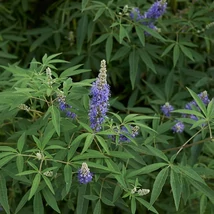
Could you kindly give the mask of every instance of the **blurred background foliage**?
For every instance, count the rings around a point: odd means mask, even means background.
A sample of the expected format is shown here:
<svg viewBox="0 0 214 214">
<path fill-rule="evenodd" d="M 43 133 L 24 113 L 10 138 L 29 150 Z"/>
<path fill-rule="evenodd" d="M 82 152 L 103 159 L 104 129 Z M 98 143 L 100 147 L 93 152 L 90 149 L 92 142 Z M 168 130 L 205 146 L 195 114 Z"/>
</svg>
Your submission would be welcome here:
<svg viewBox="0 0 214 214">
<path fill-rule="evenodd" d="M 72 66 L 83 63 L 83 69 L 91 69 L 91 71 L 73 77 L 74 82 L 96 77 L 99 69 L 101 59 L 107 59 L 108 81 L 111 86 L 111 109 L 115 112 L 119 112 L 123 115 L 131 113 L 136 113 L 149 115 L 160 114 L 160 105 L 169 102 L 177 108 L 183 108 L 185 104 L 192 99 L 186 87 L 190 88 L 197 93 L 206 90 L 212 98 L 214 94 L 214 23 L 214 2 L 210 0 L 169 0 L 166 12 L 162 18 L 158 19 L 156 25 L 159 29 L 158 33 L 150 31 L 150 35 L 144 34 L 145 29 L 138 23 L 131 20 L 127 14 L 123 13 L 124 6 L 128 5 L 130 13 L 132 7 L 139 7 L 142 13 L 148 9 L 154 1 L 144 0 L 116 0 L 112 1 L 70 0 L 0 0 L 0 65 L 16 64 L 26 69 L 33 58 L 40 62 L 45 54 L 49 55 L 59 53 L 58 59 L 67 60 L 67 64 L 59 63 L 59 73 Z M 189 131 L 183 136 L 177 136 L 172 140 L 172 136 L 168 136 L 164 132 L 157 134 L 157 142 L 164 142 L 171 139 L 177 146 L 177 138 L 182 142 L 191 137 L 193 132 Z M 0 91 L 11 87 L 12 83 L 10 79 L 11 74 L 0 68 Z M 168 201 L 171 201 L 169 192 L 165 191 L 162 197 L 166 200 L 158 205 L 160 212 L 165 213 L 169 208 L 168 213 L 173 213 L 175 209 L 168 207 Z M 150 124 L 155 131 L 160 126 L 166 133 L 172 125 L 171 121 L 159 125 L 159 121 Z M 203 164 L 208 164 L 212 155 L 211 148 L 206 147 L 204 151 L 206 155 L 199 156 Z M 192 197 L 193 200 L 201 195 L 197 191 Z M 188 155 L 182 158 L 195 164 L 196 160 L 188 160 Z M 193 205 L 189 210 L 198 211 Z M 160 149 L 168 149 L 165 143 Z M 112 208 L 111 213 L 117 213 L 116 209 Z M 152 140 L 148 136 L 147 141 Z M 17 190 L 9 190 L 12 192 Z"/>
<path fill-rule="evenodd" d="M 42 1 L 32 0 L 1 0 L 0 5 L 0 60 L 2 64 L 14 63 L 18 61 L 20 65 L 26 67 L 34 56 L 39 62 L 44 54 L 62 53 L 61 58 L 68 61 L 67 67 L 80 63 L 86 68 L 93 70 L 79 77 L 84 79 L 96 76 L 100 61 L 104 58 L 108 61 L 109 79 L 113 96 L 118 97 L 112 107 L 122 111 L 132 111 L 144 113 L 150 113 L 159 112 L 155 104 L 161 104 L 167 101 L 172 101 L 174 105 L 179 105 L 188 95 L 184 93 L 186 86 L 191 86 L 193 90 L 200 91 L 202 88 L 212 90 L 213 80 L 213 37 L 214 3 L 208 0 L 204 1 L 200 0 L 185 1 L 181 0 L 172 0 L 168 1 L 167 13 L 157 23 L 160 32 L 145 37 L 138 23 L 131 21 L 128 15 L 119 15 L 125 5 L 129 6 L 129 13 L 132 7 L 139 7 L 142 12 L 147 10 L 153 1 L 126 1 L 122 0 L 114 1 L 92 1 L 88 0 L 78 1 L 61 0 L 56 1 L 46 0 Z M 169 82 L 173 82 L 172 86 L 164 91 L 166 76 Z M 139 106 L 144 107 L 139 110 Z M 151 85 L 155 84 L 156 88 Z"/>
</svg>

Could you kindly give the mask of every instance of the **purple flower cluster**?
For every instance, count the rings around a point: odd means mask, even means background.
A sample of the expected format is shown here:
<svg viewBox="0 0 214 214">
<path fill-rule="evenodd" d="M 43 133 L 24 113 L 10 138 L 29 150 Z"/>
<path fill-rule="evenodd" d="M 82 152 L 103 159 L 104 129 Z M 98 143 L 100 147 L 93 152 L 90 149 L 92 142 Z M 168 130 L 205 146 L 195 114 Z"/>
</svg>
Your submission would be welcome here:
<svg viewBox="0 0 214 214">
<path fill-rule="evenodd" d="M 170 112 L 174 110 L 174 107 L 173 106 L 168 103 L 170 102 L 166 102 L 162 107 L 161 105 L 161 110 L 165 116 L 170 117 Z"/>
<path fill-rule="evenodd" d="M 198 95 L 198 96 L 202 101 L 205 105 L 209 105 L 207 104 L 211 101 L 210 100 L 208 96 L 207 91 L 204 91 L 199 94 Z M 200 112 L 200 109 L 195 101 L 196 100 L 194 100 L 190 102 L 185 105 L 185 109 L 192 110 L 195 108 L 199 110 Z M 182 116 L 184 117 L 188 117 L 192 119 L 197 121 L 198 119 L 195 115 L 191 115 L 187 116 L 186 114 Z"/>
<path fill-rule="evenodd" d="M 61 94 L 58 94 L 58 97 L 57 97 L 59 105 L 59 108 L 61 111 L 66 113 L 66 116 L 71 118 L 74 119 L 76 118 L 76 114 L 70 111 L 69 109 L 73 107 L 69 105 L 68 105 L 65 100 L 65 96 Z"/>
<path fill-rule="evenodd" d="M 107 82 L 106 77 L 107 79 L 106 61 L 102 59 L 101 64 L 100 72 L 98 76 L 98 77 L 94 83 L 92 85 L 90 93 L 91 96 L 89 113 L 90 125 L 93 130 L 96 131 L 96 132 L 101 130 L 101 126 L 104 121 L 106 114 L 108 110 L 110 93 L 110 87 Z"/>
<path fill-rule="evenodd" d="M 165 12 L 167 7 L 167 3 L 166 0 L 159 0 L 161 1 L 156 1 L 148 10 L 147 12 L 146 12 L 142 15 L 140 12 L 139 8 L 133 8 L 129 15 L 132 20 L 139 22 L 144 25 L 152 29 L 157 30 L 157 28 L 154 24 L 155 20 L 162 16 Z"/>
<path fill-rule="evenodd" d="M 130 142 L 130 139 L 128 137 L 134 138 L 139 134 L 138 132 L 139 128 L 138 126 L 134 126 L 134 127 L 130 125 L 131 133 L 129 131 L 125 126 L 123 126 L 120 128 L 115 128 L 115 132 L 119 134 L 119 138 L 118 142 Z M 110 138 L 113 139 L 111 140 L 115 142 L 116 140 L 116 136 L 110 136 Z"/>
<path fill-rule="evenodd" d="M 184 125 L 181 121 L 177 121 L 175 125 L 172 128 L 173 132 L 176 133 L 182 133 L 184 129 Z M 210 101 L 209 97 L 208 96 L 207 91 L 204 91 L 199 94 L 198 95 L 198 96 L 202 101 L 205 105 L 208 105 Z M 196 109 L 199 111 L 200 111 L 200 109 L 195 100 L 193 100 L 191 101 L 185 105 L 185 109 L 191 110 Z M 194 114 L 188 115 L 184 114 L 183 117 L 187 117 L 196 121 L 198 120 L 197 116 L 193 115 Z M 168 109 L 164 108 L 165 113 L 168 111 L 166 110 Z M 163 108 L 162 106 L 161 108 Z"/>
<path fill-rule="evenodd" d="M 147 12 L 145 12 L 144 17 L 148 19 L 157 19 L 162 16 L 165 12 L 166 10 L 167 4 L 165 0 L 160 0 L 162 1 L 157 1 L 151 6 Z"/>
<path fill-rule="evenodd" d="M 172 127 L 173 133 L 182 133 L 183 132 L 185 127 L 183 123 L 180 121 L 179 121 Z"/>
<path fill-rule="evenodd" d="M 90 183 L 93 177 L 93 173 L 91 173 L 89 168 L 88 167 L 87 163 L 83 162 L 82 165 L 81 169 L 79 169 L 78 174 L 78 179 L 81 184 L 87 184 L 89 181 Z"/>
</svg>

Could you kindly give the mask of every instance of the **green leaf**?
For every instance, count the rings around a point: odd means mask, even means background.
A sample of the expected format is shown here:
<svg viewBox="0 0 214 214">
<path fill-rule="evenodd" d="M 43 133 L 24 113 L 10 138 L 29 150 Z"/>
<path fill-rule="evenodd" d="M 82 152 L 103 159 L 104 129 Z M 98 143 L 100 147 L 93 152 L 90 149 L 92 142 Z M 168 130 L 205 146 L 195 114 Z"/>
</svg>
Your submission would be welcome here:
<svg viewBox="0 0 214 214">
<path fill-rule="evenodd" d="M 103 14 L 106 9 L 105 8 L 101 8 L 96 12 L 95 16 L 96 17 L 92 20 L 95 21 Z"/>
<path fill-rule="evenodd" d="M 44 33 L 31 44 L 30 48 L 30 52 L 34 51 L 34 50 L 40 46 L 47 40 L 49 39 L 47 38 L 50 38 L 53 34 L 52 30 L 50 28 L 50 31 L 45 33 Z"/>
<path fill-rule="evenodd" d="M 180 51 L 179 44 L 176 43 L 173 49 L 173 66 L 175 67 L 179 58 L 180 54 Z"/>
<path fill-rule="evenodd" d="M 86 150 L 87 152 L 87 150 L 90 146 L 92 143 L 94 139 L 94 134 L 92 134 L 88 133 L 88 134 L 85 141 L 84 146 L 81 153 L 82 155 Z"/>
<path fill-rule="evenodd" d="M 33 202 L 33 206 L 34 214 L 44 214 L 44 207 L 42 199 L 40 192 L 39 192 L 35 194 Z"/>
<path fill-rule="evenodd" d="M 135 177 L 143 174 L 148 174 L 161 168 L 162 167 L 169 165 L 165 163 L 154 163 L 136 170 L 134 170 L 129 173 L 127 173 L 127 178 Z"/>
<path fill-rule="evenodd" d="M 124 38 L 127 34 L 126 29 L 122 26 L 124 25 L 120 24 L 119 35 L 119 42 L 121 45 Z"/>
<path fill-rule="evenodd" d="M 166 161 L 166 162 L 170 162 L 169 161 L 167 157 L 161 150 L 157 149 L 156 148 L 149 145 L 146 145 L 146 149 L 147 147 L 150 153 L 151 151 L 151 154 L 160 158 Z"/>
<path fill-rule="evenodd" d="M 190 59 L 193 61 L 194 61 L 194 59 L 190 50 L 192 50 L 182 45 L 180 45 L 181 50 L 184 54 L 185 55 Z"/>
<path fill-rule="evenodd" d="M 167 41 L 155 30 L 150 28 L 145 25 L 141 25 L 141 26 L 144 30 L 146 32 L 150 34 L 151 36 L 156 38 L 163 42 Z"/>
<path fill-rule="evenodd" d="M 42 193 L 45 199 L 45 200 L 49 206 L 53 208 L 57 213 L 61 213 L 59 208 L 57 204 L 56 198 L 54 196 L 48 188 L 46 188 L 42 190 Z"/>
<path fill-rule="evenodd" d="M 148 82 L 144 81 L 146 84 L 157 97 L 161 100 L 165 100 L 164 94 L 163 93 L 161 89 L 160 91 L 160 87 L 159 89 L 155 84 L 151 84 Z"/>
<path fill-rule="evenodd" d="M 10 209 L 9 205 L 8 200 L 7 190 L 6 181 L 2 173 L 0 175 L 0 203 L 1 205 L 4 209 L 7 214 L 10 214 Z"/>
<path fill-rule="evenodd" d="M 205 185 L 206 185 L 205 181 L 204 181 L 198 173 L 197 174 L 195 170 L 194 172 L 194 169 L 188 166 L 176 166 L 176 167 L 183 175 L 184 176 L 192 179 L 196 181 Z"/>
<path fill-rule="evenodd" d="M 119 48 L 111 59 L 111 61 L 120 59 L 124 59 L 122 58 L 124 57 L 130 52 L 131 48 L 126 46 L 121 46 L 123 47 Z"/>
<path fill-rule="evenodd" d="M 169 45 L 164 51 L 161 56 L 162 57 L 166 55 L 175 45 L 174 43 L 170 45 Z"/>
<path fill-rule="evenodd" d="M 107 39 L 106 44 L 106 57 L 107 63 L 109 63 L 111 56 L 113 44 L 113 37 L 111 33 Z"/>
<path fill-rule="evenodd" d="M 88 161 L 87 162 L 88 166 L 91 167 L 104 171 L 105 173 L 108 172 L 115 173 L 116 174 L 120 174 L 120 172 L 119 171 L 114 169 L 114 167 L 108 168 L 110 167 L 106 167 L 101 164 L 96 163 Z"/>
<path fill-rule="evenodd" d="M 31 190 L 27 191 L 25 195 L 23 196 L 18 205 L 16 208 L 15 213 L 16 214 L 22 209 L 27 202 L 29 197 L 30 191 Z"/>
<path fill-rule="evenodd" d="M 135 214 L 136 210 L 136 202 L 135 197 L 132 197 L 131 202 L 131 213 L 134 214 Z"/>
<path fill-rule="evenodd" d="M 136 197 L 136 198 L 141 204 L 154 213 L 158 214 L 158 211 L 146 201 L 143 199 L 139 197 Z"/>
<path fill-rule="evenodd" d="M 146 67 L 150 68 L 154 73 L 157 73 L 153 62 L 152 59 L 146 50 L 142 49 L 138 49 L 137 51 L 139 56 L 140 56 L 141 60 L 145 63 Z"/>
<path fill-rule="evenodd" d="M 57 131 L 58 136 L 60 136 L 60 113 L 58 108 L 52 105 L 50 108 L 51 113 L 52 117 L 52 122 L 54 126 L 56 133 Z"/>
<path fill-rule="evenodd" d="M 88 69 L 77 69 L 83 65 L 84 64 L 78 64 L 80 65 L 73 66 L 65 70 L 61 73 L 60 78 L 73 76 L 79 74 L 91 71 Z"/>
<path fill-rule="evenodd" d="M 18 155 L 16 159 L 16 163 L 17 167 L 19 173 L 23 171 L 24 165 L 24 160 L 23 156 L 19 155 Z"/>
<path fill-rule="evenodd" d="M 21 172 L 17 174 L 17 176 L 21 176 L 26 175 L 37 173 L 37 171 L 33 170 L 26 170 L 28 171 Z"/>
<path fill-rule="evenodd" d="M 17 156 L 15 155 L 9 155 L 5 157 L 0 160 L 0 168 L 1 168 L 14 158 Z"/>
<path fill-rule="evenodd" d="M 151 194 L 150 204 L 153 205 L 154 203 L 157 199 L 161 193 L 163 187 L 166 181 L 168 174 L 168 172 L 169 168 L 167 167 L 163 169 L 158 173 L 158 175 L 156 177 L 155 181 L 153 185 L 152 193 Z"/>
<path fill-rule="evenodd" d="M 18 140 L 17 144 L 17 148 L 20 153 L 22 152 L 25 142 L 26 135 L 24 131 L 23 133 Z"/>
<path fill-rule="evenodd" d="M 109 154 L 109 150 L 108 146 L 107 141 L 106 141 L 100 136 L 96 135 L 96 138 L 100 144 L 107 154 Z"/>
<path fill-rule="evenodd" d="M 200 214 L 204 214 L 207 206 L 207 196 L 206 195 L 202 195 L 200 199 Z"/>
<path fill-rule="evenodd" d="M 30 192 L 28 200 L 30 200 L 34 195 L 38 189 L 40 182 L 41 178 L 41 174 L 39 173 L 38 172 L 34 178 L 33 183 L 32 181 L 32 186 Z"/>
<path fill-rule="evenodd" d="M 212 99 L 209 103 L 207 107 L 207 118 L 210 119 L 214 118 L 214 99 Z"/>
<path fill-rule="evenodd" d="M 42 146 L 41 142 L 36 136 L 32 135 L 33 138 L 36 143 L 36 144 L 38 148 L 38 149 L 42 150 Z"/>
<path fill-rule="evenodd" d="M 52 193 L 55 194 L 52 184 L 49 179 L 50 178 L 48 178 L 44 175 L 42 175 L 43 178 L 47 186 Z"/>
<path fill-rule="evenodd" d="M 133 49 L 133 50 L 129 55 L 129 59 L 130 73 L 130 77 L 132 88 L 133 89 L 134 89 L 135 83 L 137 77 L 138 67 L 139 60 L 139 56 L 135 49 Z"/>
<path fill-rule="evenodd" d="M 96 40 L 94 40 L 96 41 L 92 43 L 91 46 L 99 44 L 105 40 L 109 37 L 109 34 L 103 34 Z"/>
<path fill-rule="evenodd" d="M 78 155 L 71 159 L 73 160 L 71 161 L 84 160 L 91 158 L 96 158 L 94 159 L 99 158 L 110 158 L 104 155 L 105 154 L 98 152 L 100 151 L 92 150 L 88 149 L 87 151 L 88 152 L 80 155 Z"/>
<path fill-rule="evenodd" d="M 136 158 L 131 154 L 126 152 L 114 151 L 110 151 L 109 154 L 109 156 L 118 158 L 123 159 Z"/>
<path fill-rule="evenodd" d="M 55 132 L 55 130 L 52 122 L 50 121 L 49 121 L 45 129 L 43 136 L 41 140 L 41 146 L 42 146 L 41 150 L 43 150 L 52 137 Z"/>
<path fill-rule="evenodd" d="M 84 198 L 88 200 L 94 201 L 99 199 L 99 197 L 95 195 L 84 195 Z"/>
<path fill-rule="evenodd" d="M 174 83 L 174 78 L 173 80 L 174 74 L 173 76 L 173 71 L 169 73 L 166 79 L 165 86 L 166 101 L 169 101 L 173 93 Z"/>
<path fill-rule="evenodd" d="M 8 151 L 16 153 L 18 152 L 13 148 L 8 146 L 0 146 L 0 151 L 6 151 L 10 152 Z"/>
<path fill-rule="evenodd" d="M 143 27 L 142 29 L 140 25 L 136 25 L 135 28 L 137 35 L 143 47 L 144 45 L 145 47 L 145 34 L 144 36 L 145 32 L 143 29 Z"/>
<path fill-rule="evenodd" d="M 170 184 L 172 189 L 173 196 L 176 208 L 176 211 L 178 211 L 181 197 L 181 183 L 179 178 L 179 174 L 172 169 L 174 168 L 171 168 L 170 180 Z"/>
<path fill-rule="evenodd" d="M 64 168 L 64 177 L 65 183 L 66 193 L 68 194 L 70 190 L 72 182 L 72 168 L 71 166 L 66 164 Z"/>
<path fill-rule="evenodd" d="M 187 114 L 192 115 L 192 114 L 201 118 L 204 118 L 204 115 L 199 112 L 194 110 L 182 109 L 177 109 L 179 110 L 174 110 L 172 111 L 178 113 L 183 114 Z"/>
<path fill-rule="evenodd" d="M 83 44 L 87 34 L 88 18 L 87 14 L 83 14 L 78 22 L 77 31 L 77 37 L 76 35 L 77 43 L 77 54 L 80 55 L 82 48 Z"/>
<path fill-rule="evenodd" d="M 200 98 L 195 92 L 188 88 L 187 88 L 189 92 L 199 107 L 206 117 L 206 115 L 207 113 L 205 104 L 203 102 Z"/>
<path fill-rule="evenodd" d="M 108 199 L 103 195 L 101 198 L 101 201 L 108 206 L 115 206 L 113 202 Z"/>
<path fill-rule="evenodd" d="M 85 9 L 89 1 L 90 0 L 82 0 L 82 5 L 81 3 L 82 7 L 82 11 Z"/>
<path fill-rule="evenodd" d="M 86 138 L 88 135 L 88 133 L 84 133 L 78 136 L 72 141 L 70 149 L 68 153 L 68 161 L 72 158 L 76 151 L 79 146 L 80 142 L 81 144 L 82 139 Z"/>
<path fill-rule="evenodd" d="M 88 200 L 84 199 L 84 197 L 83 197 L 86 193 L 86 191 L 87 185 L 81 185 L 80 187 L 79 185 L 77 200 L 76 214 L 85 214 L 89 212 L 87 212 L 88 210 Z"/>
<path fill-rule="evenodd" d="M 197 180 L 189 179 L 190 184 L 191 184 L 197 189 L 201 192 L 208 197 L 211 202 L 214 203 L 214 191 L 209 187 L 205 184 L 198 182 Z"/>
<path fill-rule="evenodd" d="M 101 204 L 100 200 L 98 200 L 94 208 L 93 214 L 102 214 L 101 209 Z"/>
<path fill-rule="evenodd" d="M 16 55 L 8 53 L 4 51 L 0 51 L 0 56 L 1 58 L 12 59 L 17 59 L 18 57 Z"/>
</svg>

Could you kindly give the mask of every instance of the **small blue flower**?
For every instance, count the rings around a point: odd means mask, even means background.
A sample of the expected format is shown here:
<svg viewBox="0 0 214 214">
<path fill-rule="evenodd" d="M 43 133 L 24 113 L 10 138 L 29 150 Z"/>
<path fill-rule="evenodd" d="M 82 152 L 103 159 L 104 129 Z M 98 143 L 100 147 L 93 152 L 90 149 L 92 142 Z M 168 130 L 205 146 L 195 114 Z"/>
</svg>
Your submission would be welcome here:
<svg viewBox="0 0 214 214">
<path fill-rule="evenodd" d="M 93 173 L 91 173 L 89 168 L 88 167 L 87 163 L 83 162 L 82 165 L 81 169 L 79 169 L 78 174 L 78 178 L 80 183 L 82 184 L 86 184 L 90 182 L 91 182 L 91 181 L 93 177 Z"/>
<path fill-rule="evenodd" d="M 68 105 L 65 100 L 66 97 L 62 94 L 59 94 L 57 95 L 58 97 L 59 108 L 61 111 L 66 113 L 66 116 L 71 118 L 74 119 L 76 118 L 76 114 L 72 112 L 69 110 L 68 109 L 73 107 L 69 105 Z"/>
<path fill-rule="evenodd" d="M 170 102 L 166 102 L 162 107 L 161 105 L 161 110 L 165 116 L 170 117 L 170 112 L 174 110 L 174 107 L 173 106 L 168 103 Z"/>
<path fill-rule="evenodd" d="M 173 133 L 182 133 L 183 132 L 185 127 L 183 123 L 180 121 L 179 121 L 172 127 Z"/>
<path fill-rule="evenodd" d="M 131 132 L 131 134 L 125 126 L 122 126 L 120 129 L 116 128 L 115 129 L 115 133 L 116 131 L 119 135 L 119 139 L 118 142 L 130 142 L 130 139 L 128 137 L 134 138 L 139 134 L 138 132 L 139 128 L 138 126 L 134 126 L 134 127 L 130 125 Z M 113 135 L 109 136 L 112 140 L 113 141 L 115 142 L 116 140 L 116 136 L 111 136 Z"/>
<path fill-rule="evenodd" d="M 110 93 L 110 87 L 107 82 L 106 77 L 107 79 L 106 71 L 107 73 L 106 66 L 106 62 L 107 61 L 103 60 L 101 62 L 101 67 L 100 72 L 97 79 L 92 85 L 91 89 L 90 94 L 92 97 L 90 101 L 89 117 L 90 121 L 90 125 L 92 129 L 96 132 L 101 130 L 101 126 L 104 121 L 106 114 L 108 110 Z"/>
</svg>

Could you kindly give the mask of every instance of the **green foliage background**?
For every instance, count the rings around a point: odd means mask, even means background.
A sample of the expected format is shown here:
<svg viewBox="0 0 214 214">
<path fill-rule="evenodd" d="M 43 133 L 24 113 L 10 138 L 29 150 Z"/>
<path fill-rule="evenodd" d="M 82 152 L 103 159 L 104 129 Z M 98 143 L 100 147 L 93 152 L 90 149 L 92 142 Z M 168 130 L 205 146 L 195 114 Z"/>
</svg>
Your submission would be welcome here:
<svg viewBox="0 0 214 214">
<path fill-rule="evenodd" d="M 214 3 L 210 0 L 185 1 L 179 0 L 169 0 L 166 12 L 163 17 L 157 20 L 156 25 L 160 30 L 154 31 L 137 22 L 132 21 L 123 11 L 124 6 L 128 4 L 130 13 L 132 7 L 139 7 L 142 13 L 148 9 L 154 1 L 136 0 L 93 1 L 89 0 L 76 1 L 66 0 L 1 0 L 0 5 L 0 158 L 0 203 L 4 210 L 2 213 L 60 213 L 93 214 L 104 213 L 180 213 L 214 213 L 214 152 L 213 140 L 214 120 L 213 99 L 207 107 L 199 100 L 197 94 L 206 90 L 211 100 L 214 93 L 214 51 L 213 46 L 214 24 Z M 90 87 L 98 73 L 101 59 L 107 60 L 108 82 L 111 87 L 111 97 L 109 114 L 101 132 L 94 133 L 89 126 L 88 116 Z M 140 135 L 129 143 L 111 142 L 107 135 L 117 135 L 114 128 L 123 126 L 136 125 L 140 127 Z M 67 102 L 78 116 L 76 120 L 69 119 L 58 109 L 57 94 L 63 90 Z M 78 184 L 77 173 L 82 163 L 86 162 L 95 176 L 90 184 L 82 185 Z M 159 107 L 168 101 L 177 109 L 170 118 L 163 117 Z M 185 122 L 185 133 L 175 134 L 171 131 L 175 118 Z M 182 110 L 186 103 L 194 99 L 200 108 L 189 111 Z M 150 193 L 144 196 L 130 193 L 134 187 L 146 189 L 150 189 Z M 48 66 L 51 70 L 54 82 L 50 86 L 45 72 Z M 199 116 L 197 122 L 187 118 L 182 118 L 182 114 L 191 114 Z M 29 112 L 19 109 L 22 104 L 30 106 Z M 45 172 L 52 172 L 53 176 L 47 177 Z M 149 31 L 149 36 L 144 34 Z"/>
</svg>

